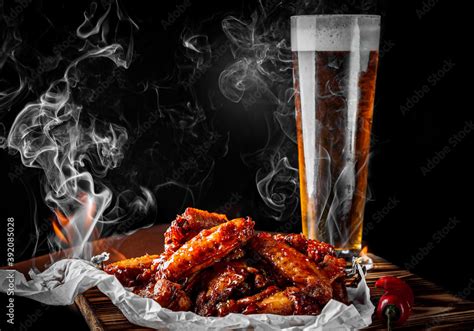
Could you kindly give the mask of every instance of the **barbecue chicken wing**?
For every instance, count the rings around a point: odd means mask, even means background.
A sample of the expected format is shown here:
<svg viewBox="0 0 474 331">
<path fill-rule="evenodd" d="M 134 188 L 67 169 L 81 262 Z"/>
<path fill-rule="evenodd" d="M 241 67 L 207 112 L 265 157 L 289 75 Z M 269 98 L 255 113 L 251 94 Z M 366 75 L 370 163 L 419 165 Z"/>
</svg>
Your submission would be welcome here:
<svg viewBox="0 0 474 331">
<path fill-rule="evenodd" d="M 150 282 L 148 285 L 142 288 L 133 290 L 135 293 L 143 297 L 151 298 L 158 302 L 161 306 L 169 309 L 175 311 L 183 311 L 190 310 L 192 303 L 190 299 L 187 295 L 182 289 L 181 285 L 172 282 L 165 279 L 160 279 Z"/>
<path fill-rule="evenodd" d="M 285 315 L 315 315 L 320 313 L 321 307 L 319 303 L 314 298 L 309 296 L 299 288 L 295 287 L 289 287 L 285 289 L 267 297 L 258 302 L 250 304 L 243 312 L 245 314 L 252 314 L 261 313 Z"/>
<path fill-rule="evenodd" d="M 305 293 L 317 299 L 323 305 L 332 298 L 332 289 L 329 281 L 324 274 L 318 268 L 315 263 L 309 260 L 307 256 L 301 253 L 294 248 L 277 241 L 269 234 L 261 233 L 254 236 L 250 242 L 251 249 L 270 264 L 279 273 L 284 277 L 290 280 Z"/>
<path fill-rule="evenodd" d="M 165 251 L 159 255 L 148 255 L 112 263 L 104 267 L 105 272 L 116 276 L 123 285 L 132 288 L 133 292 L 141 296 L 154 299 L 163 307 L 176 311 L 193 311 L 203 316 L 224 316 L 230 313 L 254 314 L 263 313 L 286 315 L 317 315 L 331 298 L 348 303 L 345 281 L 345 260 L 337 258 L 333 246 L 319 241 L 306 239 L 303 234 L 286 234 L 254 233 L 254 222 L 249 218 L 240 218 L 228 221 L 225 215 L 207 212 L 189 207 L 183 214 L 178 216 L 165 233 Z"/>
<path fill-rule="evenodd" d="M 147 255 L 149 254 L 143 256 L 124 260 L 116 262 L 109 264 L 104 267 L 104 271 L 115 276 L 124 286 L 129 287 L 144 285 L 152 278 L 152 274 L 151 267 L 153 260 L 159 257 L 159 255 Z"/>
<path fill-rule="evenodd" d="M 276 234 L 272 237 L 279 242 L 288 244 L 307 256 L 311 260 L 317 263 L 318 267 L 325 275 L 331 285 L 333 292 L 333 298 L 341 302 L 346 303 L 348 302 L 345 281 L 345 270 L 346 263 L 344 259 L 338 259 L 333 246 L 329 244 L 315 240 L 307 239 L 303 234 Z"/>
<path fill-rule="evenodd" d="M 319 263 L 323 261 L 325 256 L 328 255 L 335 256 L 335 250 L 333 246 L 327 243 L 311 239 L 307 239 L 303 234 L 276 234 L 272 237 L 281 243 L 285 243 L 291 246 L 300 252 L 306 255 L 313 261 L 316 263 Z"/>
<path fill-rule="evenodd" d="M 227 300 L 231 297 L 238 298 L 246 296 L 266 285 L 268 281 L 257 269 L 250 266 L 244 261 L 222 262 L 214 266 L 212 276 L 203 290 L 198 294 L 196 302 L 196 307 L 195 311 L 202 316 L 210 316 L 219 315 L 218 310 L 218 304 Z"/>
<path fill-rule="evenodd" d="M 194 208 L 187 208 L 183 214 L 177 216 L 165 233 L 165 250 L 170 250 L 174 252 L 186 242 L 199 233 L 201 230 L 208 229 L 228 221 L 226 215 L 216 213 L 212 213 Z"/>
<path fill-rule="evenodd" d="M 254 234 L 254 222 L 249 218 L 239 218 L 222 224 L 207 230 L 203 230 L 197 235 L 188 241 L 169 257 L 165 262 L 161 264 L 157 270 L 156 277 L 176 281 L 185 278 L 200 270 L 204 269 L 210 266 L 224 258 L 234 250 L 244 245 Z"/>
<path fill-rule="evenodd" d="M 228 301 L 218 303 L 216 307 L 216 316 L 224 316 L 230 313 L 241 313 L 245 310 L 251 305 L 255 305 L 264 299 L 281 290 L 276 286 L 273 285 L 268 287 L 262 291 L 250 296 L 239 299 L 238 300 L 232 299 L 226 300 Z"/>
</svg>

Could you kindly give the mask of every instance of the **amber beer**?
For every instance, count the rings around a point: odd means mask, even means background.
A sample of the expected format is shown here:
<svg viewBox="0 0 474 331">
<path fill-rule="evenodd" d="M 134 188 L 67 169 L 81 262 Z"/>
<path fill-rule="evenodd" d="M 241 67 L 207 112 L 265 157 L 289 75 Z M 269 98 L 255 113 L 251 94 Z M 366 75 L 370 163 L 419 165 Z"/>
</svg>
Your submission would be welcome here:
<svg viewBox="0 0 474 331">
<path fill-rule="evenodd" d="M 361 250 L 363 220 L 367 186 L 368 163 L 378 55 L 380 16 L 344 15 L 318 15 L 316 16 L 295 16 L 291 18 L 292 28 L 291 35 L 297 128 L 302 219 L 303 233 L 309 237 L 331 243 L 344 255 L 349 256 Z"/>
</svg>

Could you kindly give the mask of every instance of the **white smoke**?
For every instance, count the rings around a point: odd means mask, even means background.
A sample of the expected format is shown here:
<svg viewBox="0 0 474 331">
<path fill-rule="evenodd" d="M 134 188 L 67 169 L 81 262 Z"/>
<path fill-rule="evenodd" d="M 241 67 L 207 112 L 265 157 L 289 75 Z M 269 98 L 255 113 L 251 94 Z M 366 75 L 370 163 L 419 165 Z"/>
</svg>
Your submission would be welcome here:
<svg viewBox="0 0 474 331">
<path fill-rule="evenodd" d="M 290 165 L 287 158 L 283 157 L 276 164 L 272 164 L 270 171 L 265 174 L 262 168 L 256 173 L 258 191 L 264 202 L 272 211 L 269 215 L 272 218 L 276 220 L 289 219 L 298 207 L 298 200 L 296 197 L 298 193 L 298 170 Z"/>
<path fill-rule="evenodd" d="M 242 100 L 246 91 L 257 89 L 263 89 L 263 93 L 275 103 L 281 102 L 276 95 L 270 90 L 274 84 L 287 82 L 287 75 L 291 69 L 291 58 L 289 58 L 289 49 L 286 42 L 283 31 L 278 31 L 278 26 L 273 26 L 263 27 L 263 19 L 255 12 L 252 16 L 250 22 L 245 22 L 233 16 L 226 17 L 222 22 L 222 28 L 228 39 L 231 43 L 232 54 L 235 61 L 226 68 L 221 74 L 219 78 L 219 87 L 223 95 L 233 102 L 238 103 Z"/>
<path fill-rule="evenodd" d="M 263 212 L 267 217 L 279 221 L 284 221 L 293 217 L 298 205 L 298 170 L 290 164 L 295 163 L 295 159 L 292 155 L 296 148 L 294 113 L 292 100 L 293 94 L 291 71 L 292 67 L 291 50 L 289 46 L 289 22 L 284 15 L 271 15 L 282 10 L 282 2 L 268 1 L 260 4 L 259 10 L 254 12 L 248 20 L 241 19 L 231 16 L 224 18 L 222 22 L 222 28 L 230 43 L 234 61 L 223 70 L 219 77 L 219 88 L 222 94 L 229 100 L 235 103 L 240 103 L 246 109 L 262 111 L 261 107 L 254 107 L 262 104 L 271 105 L 273 109 L 267 122 L 268 137 L 266 145 L 255 152 L 243 156 L 244 162 L 258 167 L 256 174 L 256 184 L 258 192 L 264 205 Z"/>
<path fill-rule="evenodd" d="M 221 92 L 229 101 L 242 104 L 246 110 L 263 111 L 262 104 L 273 105 L 272 119 L 267 123 L 268 138 L 265 146 L 252 154 L 246 155 L 244 161 L 248 164 L 261 164 L 256 176 L 256 185 L 261 198 L 267 209 L 267 216 L 282 222 L 293 215 L 295 202 L 298 198 L 298 170 L 290 164 L 296 164 L 296 128 L 293 96 L 292 63 L 290 44 L 290 17 L 294 15 L 341 14 L 353 12 L 366 13 L 375 10 L 375 2 L 371 0 L 365 1 L 327 1 L 323 0 L 311 1 L 306 0 L 287 3 L 276 0 L 260 0 L 256 11 L 249 16 L 238 18 L 234 16 L 226 17 L 222 22 L 222 29 L 230 42 L 234 60 L 220 73 L 219 86 Z M 355 174 L 344 173 L 339 180 L 332 178 L 329 169 L 331 161 L 325 150 L 320 150 L 319 155 L 328 185 L 321 185 L 323 189 L 317 193 L 321 201 L 328 202 L 330 191 L 330 182 L 335 179 L 335 206 L 342 205 L 347 208 L 347 192 L 342 189 Z M 326 207 L 330 210 L 330 219 L 339 218 L 335 208 Z M 334 233 L 340 231 L 335 228 Z"/>
<path fill-rule="evenodd" d="M 0 68 L 3 77 L 4 70 L 13 70 L 17 78 L 15 86 L 12 87 L 11 84 L 4 86 L 4 79 L 0 77 L 0 110 L 9 110 L 15 99 L 17 99 L 27 87 L 26 82 L 22 74 L 22 68 L 17 61 L 15 54 L 16 50 L 22 41 L 17 31 L 10 27 L 2 27 L 0 29 L 5 31 L 2 31 L 4 37 L 1 45 L 0 46 Z M 0 148 L 4 147 L 0 141 Z"/>
<path fill-rule="evenodd" d="M 81 104 L 80 98 L 75 99 L 75 89 L 80 89 L 79 83 L 83 77 L 89 75 L 80 68 L 81 64 L 98 59 L 107 59 L 113 62 L 116 67 L 127 69 L 131 63 L 133 52 L 133 31 L 138 28 L 134 22 L 124 14 L 116 2 L 109 4 L 103 15 L 98 16 L 98 6 L 94 2 L 84 16 L 84 21 L 77 30 L 77 37 L 83 39 L 83 46 L 79 49 L 82 54 L 68 65 L 62 77 L 51 84 L 44 94 L 36 101 L 25 106 L 17 116 L 9 132 L 6 143 L 8 147 L 19 152 L 22 162 L 25 166 L 42 169 L 45 175 L 45 202 L 55 215 L 52 224 L 55 233 L 49 237 L 51 249 L 73 248 L 68 255 L 74 257 L 90 258 L 91 254 L 90 240 L 98 238 L 103 224 L 118 221 L 103 216 L 112 201 L 112 190 L 97 179 L 105 177 L 109 170 L 118 167 L 124 156 L 123 147 L 128 138 L 127 130 L 120 125 L 105 122 L 87 112 Z M 154 204 L 154 198 L 146 188 L 142 188 L 143 197 L 137 197 L 129 200 L 133 210 L 143 211 Z M 117 42 L 117 30 L 125 24 L 130 30 L 130 37 L 125 44 Z M 110 17 L 115 7 L 116 18 Z M 113 20 L 117 21 L 115 28 L 111 27 Z M 110 210 L 109 215 L 117 215 Z"/>
<path fill-rule="evenodd" d="M 85 170 L 86 162 L 92 160 L 92 156 L 99 161 L 100 173 L 104 174 L 110 169 L 118 166 L 123 156 L 121 149 L 127 138 L 127 134 L 124 128 L 113 124 L 108 125 L 107 131 L 99 133 L 94 126 L 95 120 L 90 127 L 85 127 L 80 123 L 82 107 L 71 100 L 71 90 L 77 77 L 73 77 L 76 67 L 82 60 L 97 57 L 107 57 L 120 66 L 127 64 L 119 57 L 122 50 L 121 45 L 111 45 L 98 50 L 88 52 L 70 65 L 62 78 L 54 82 L 38 101 L 27 105 L 16 118 L 10 130 L 7 141 L 7 146 L 18 151 L 25 166 L 40 168 L 44 171 L 47 181 L 45 201 L 56 214 L 60 212 L 70 221 L 62 226 L 71 237 L 72 242 L 64 243 L 70 246 L 78 246 L 72 256 L 87 256 L 91 253 L 83 250 L 95 227 L 111 200 L 111 191 L 105 187 L 96 189 L 91 173 Z"/>
</svg>

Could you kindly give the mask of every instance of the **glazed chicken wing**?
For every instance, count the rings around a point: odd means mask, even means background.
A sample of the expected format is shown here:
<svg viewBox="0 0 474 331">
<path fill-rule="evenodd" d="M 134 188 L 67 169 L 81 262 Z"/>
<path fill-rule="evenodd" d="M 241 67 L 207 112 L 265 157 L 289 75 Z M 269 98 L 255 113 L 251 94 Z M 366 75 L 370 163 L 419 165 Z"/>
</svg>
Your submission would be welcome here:
<svg viewBox="0 0 474 331">
<path fill-rule="evenodd" d="M 214 267 L 214 271 L 213 275 L 206 286 L 199 294 L 196 301 L 196 312 L 203 316 L 211 316 L 216 315 L 221 316 L 218 312 L 218 304 L 227 300 L 232 296 L 234 298 L 239 298 L 243 296 L 250 295 L 254 290 L 266 285 L 267 281 L 258 269 L 252 267 L 242 260 L 228 262 L 222 262 Z"/>
<path fill-rule="evenodd" d="M 150 268 L 153 260 L 159 257 L 159 255 L 147 255 L 135 258 L 128 259 L 116 262 L 109 264 L 104 267 L 104 271 L 115 276 L 124 286 L 129 287 L 138 286 L 146 284 L 152 277 L 151 269 Z"/>
<path fill-rule="evenodd" d="M 311 260 L 317 264 L 319 268 L 323 270 L 331 283 L 336 279 L 345 275 L 344 269 L 346 264 L 344 259 L 337 258 L 334 248 L 332 245 L 322 242 L 316 240 L 308 239 L 302 234 L 276 234 L 272 237 L 280 243 L 286 243 L 305 255 Z"/>
<path fill-rule="evenodd" d="M 326 276 L 330 283 L 334 282 L 336 280 L 345 277 L 345 269 L 346 263 L 344 259 L 335 257 L 334 256 L 326 255 L 322 263 L 319 264 L 319 267 Z"/>
<path fill-rule="evenodd" d="M 337 258 L 333 246 L 319 241 L 306 239 L 303 234 L 276 234 L 264 233 L 254 234 L 254 222 L 249 218 L 240 218 L 228 221 L 225 215 L 207 212 L 189 207 L 183 214 L 178 216 L 165 233 L 165 251 L 159 255 L 146 255 L 109 264 L 104 269 L 107 273 L 115 275 L 124 286 L 131 287 L 133 292 L 141 296 L 154 299 L 163 307 L 176 311 L 193 311 L 203 316 L 224 316 L 230 313 L 254 314 L 263 313 L 286 315 L 318 315 L 323 307 L 331 298 L 348 303 L 345 281 L 345 260 Z"/>
<path fill-rule="evenodd" d="M 183 214 L 177 216 L 165 233 L 165 250 L 175 251 L 187 241 L 196 235 L 202 230 L 211 228 L 228 221 L 226 215 L 216 213 L 212 213 L 194 208 L 187 208 Z"/>
<path fill-rule="evenodd" d="M 334 299 L 345 304 L 349 303 L 347 291 L 345 283 L 345 280 L 341 278 L 336 280 L 332 283 L 333 295 L 333 299 Z"/>
<path fill-rule="evenodd" d="M 203 230 L 197 235 L 184 244 L 163 263 L 159 267 L 157 271 L 157 278 L 164 278 L 173 281 L 179 280 L 189 276 L 198 271 L 206 268 L 226 257 L 231 252 L 245 244 L 254 235 L 254 222 L 249 218 L 238 218 L 207 230 Z"/>
<path fill-rule="evenodd" d="M 330 282 L 333 290 L 333 299 L 348 304 L 347 290 L 345 284 L 346 275 L 345 270 L 346 263 L 344 259 L 335 257 L 334 256 L 326 255 L 323 262 L 319 264 L 320 269 L 326 276 Z"/>
<path fill-rule="evenodd" d="M 317 299 L 323 305 L 332 298 L 332 290 L 330 282 L 326 277 L 308 257 L 298 251 L 294 248 L 273 239 L 271 235 L 262 233 L 255 236 L 250 242 L 250 247 L 262 258 L 272 265 L 274 269 L 286 278 L 290 280 L 305 293 Z"/>
<path fill-rule="evenodd" d="M 276 233 L 278 234 L 273 234 L 273 238 L 279 242 L 284 243 L 291 246 L 296 249 L 302 253 L 306 254 L 307 250 L 308 243 L 306 242 L 308 241 L 304 235 L 300 234 L 295 234 L 291 233 L 287 234 L 283 233 Z"/>
<path fill-rule="evenodd" d="M 348 302 L 346 286 L 345 285 L 345 267 L 346 263 L 344 259 L 337 259 L 334 248 L 332 245 L 322 242 L 316 240 L 308 239 L 302 234 L 277 234 L 272 237 L 279 242 L 286 243 L 309 257 L 309 259 L 317 263 L 319 269 L 323 272 L 330 283 L 333 290 L 333 298 L 341 302 L 346 303 Z"/>
<path fill-rule="evenodd" d="M 151 298 L 158 302 L 162 307 L 167 308 L 174 311 L 185 311 L 191 309 L 192 303 L 190 299 L 182 289 L 180 285 L 164 279 L 159 279 L 154 282 L 149 283 L 146 287 L 133 291 L 137 294 L 143 297 Z"/>
<path fill-rule="evenodd" d="M 300 252 L 306 255 L 313 261 L 316 263 L 319 263 L 323 261 L 325 256 L 328 255 L 335 256 L 335 251 L 333 246 L 327 243 L 311 239 L 307 239 L 303 234 L 276 234 L 272 237 L 281 243 L 285 243 L 291 246 Z"/>
<path fill-rule="evenodd" d="M 255 305 L 264 299 L 281 290 L 276 286 L 270 286 L 263 290 L 253 295 L 236 300 L 232 299 L 226 300 L 228 301 L 218 303 L 216 307 L 217 312 L 217 316 L 224 316 L 230 313 L 241 313 L 245 310 L 250 306 Z"/>
<path fill-rule="evenodd" d="M 313 298 L 309 296 L 300 289 L 296 287 L 289 287 L 285 289 L 265 298 L 258 302 L 249 305 L 243 312 L 245 314 L 252 314 L 261 313 L 285 315 L 315 315 L 320 313 L 322 307 Z"/>
<path fill-rule="evenodd" d="M 238 289 L 245 281 L 246 275 L 238 273 L 230 268 L 217 274 L 214 278 L 212 278 L 207 289 L 202 291 L 198 296 L 196 300 L 196 313 L 202 316 L 212 316 L 216 314 L 216 307 L 217 303 L 228 299 L 232 293 Z"/>
</svg>

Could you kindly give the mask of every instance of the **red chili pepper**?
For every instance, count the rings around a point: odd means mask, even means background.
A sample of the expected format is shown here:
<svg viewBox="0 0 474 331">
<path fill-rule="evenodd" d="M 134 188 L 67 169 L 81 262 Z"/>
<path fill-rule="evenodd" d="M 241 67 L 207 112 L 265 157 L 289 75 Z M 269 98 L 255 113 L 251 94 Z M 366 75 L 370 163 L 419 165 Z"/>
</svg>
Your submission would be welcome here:
<svg viewBox="0 0 474 331">
<path fill-rule="evenodd" d="M 410 286 L 404 281 L 396 277 L 390 276 L 385 276 L 378 279 L 375 284 L 375 287 L 384 289 L 386 293 L 393 293 L 399 296 L 402 296 L 406 298 L 411 306 L 415 305 L 414 304 L 414 297 L 413 292 Z"/>
<path fill-rule="evenodd" d="M 378 303 L 376 314 L 378 318 L 387 320 L 389 331 L 391 328 L 392 324 L 397 325 L 401 325 L 409 318 L 414 302 L 414 297 L 412 289 L 402 280 L 398 278 L 390 276 L 384 276 L 375 282 L 375 287 L 384 289 L 385 291 Z"/>
</svg>

